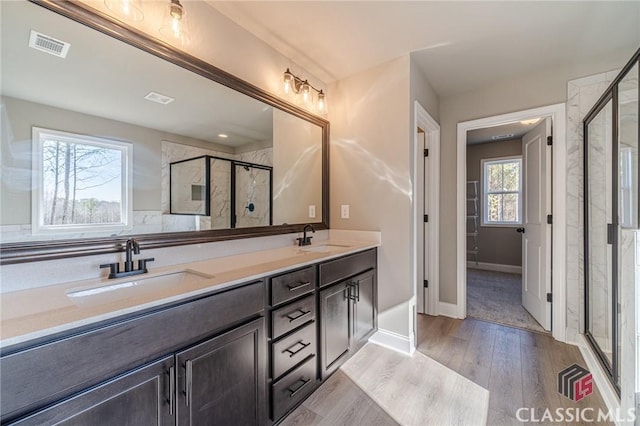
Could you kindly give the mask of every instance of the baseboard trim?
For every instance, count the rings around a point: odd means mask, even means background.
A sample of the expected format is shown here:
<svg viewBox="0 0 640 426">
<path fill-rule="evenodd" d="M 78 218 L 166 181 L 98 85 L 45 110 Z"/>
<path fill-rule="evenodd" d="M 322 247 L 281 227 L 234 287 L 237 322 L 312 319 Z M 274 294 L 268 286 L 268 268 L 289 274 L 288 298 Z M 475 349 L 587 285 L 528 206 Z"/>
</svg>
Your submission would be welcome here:
<svg viewBox="0 0 640 426">
<path fill-rule="evenodd" d="M 606 375 L 600 363 L 597 359 L 584 335 L 580 334 L 578 337 L 578 347 L 587 365 L 588 370 L 590 371 L 598 389 L 601 394 L 606 406 L 610 412 L 615 413 L 620 412 L 620 401 L 615 390 Z M 622 423 L 616 421 L 617 425 Z"/>
<path fill-rule="evenodd" d="M 439 302 L 438 309 L 438 315 L 441 315 L 453 318 L 460 318 L 458 305 L 445 302 Z"/>
<path fill-rule="evenodd" d="M 415 347 L 412 341 L 409 337 L 393 332 L 387 330 L 377 329 L 379 330 L 368 339 L 369 342 L 398 352 L 407 355 L 412 355 L 415 350 Z"/>
<path fill-rule="evenodd" d="M 522 266 L 500 264 L 480 262 L 467 261 L 467 268 L 484 270 L 502 272 L 509 273 L 513 273 L 522 274 Z"/>
</svg>

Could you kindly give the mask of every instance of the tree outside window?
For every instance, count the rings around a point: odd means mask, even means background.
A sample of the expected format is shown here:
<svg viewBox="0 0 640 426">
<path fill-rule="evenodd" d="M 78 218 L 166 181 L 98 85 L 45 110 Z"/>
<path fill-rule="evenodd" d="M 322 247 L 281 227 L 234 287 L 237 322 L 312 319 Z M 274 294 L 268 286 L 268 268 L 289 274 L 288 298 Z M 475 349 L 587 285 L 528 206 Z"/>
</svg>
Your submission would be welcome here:
<svg viewBox="0 0 640 426">
<path fill-rule="evenodd" d="M 483 186 L 483 225 L 522 225 L 522 158 L 518 156 L 486 160 L 482 160 Z"/>
<path fill-rule="evenodd" d="M 34 232 L 60 232 L 120 229 L 129 227 L 130 211 L 129 169 L 131 161 L 131 145 L 123 142 L 38 128 L 34 128 L 34 140 L 37 151 L 34 159 L 35 181 L 39 183 L 34 190 Z"/>
</svg>

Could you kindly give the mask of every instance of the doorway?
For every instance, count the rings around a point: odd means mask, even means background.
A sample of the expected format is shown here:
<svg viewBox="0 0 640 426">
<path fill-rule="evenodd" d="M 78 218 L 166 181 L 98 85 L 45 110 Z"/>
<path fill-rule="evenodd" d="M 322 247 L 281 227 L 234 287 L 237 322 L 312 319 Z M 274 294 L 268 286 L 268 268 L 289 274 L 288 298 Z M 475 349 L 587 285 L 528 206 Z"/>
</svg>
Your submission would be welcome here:
<svg viewBox="0 0 640 426">
<path fill-rule="evenodd" d="M 413 243 L 413 265 L 415 304 L 412 317 L 414 319 L 413 328 L 415 340 L 415 313 L 438 315 L 439 299 L 439 211 L 440 153 L 440 126 L 416 100 L 414 106 L 414 118 L 415 128 L 413 148 L 413 180 L 415 184 L 415 195 L 412 208 L 414 229 L 412 233 Z"/>
<path fill-rule="evenodd" d="M 547 307 L 549 311 L 549 327 L 557 340 L 565 341 L 566 337 L 565 322 L 566 310 L 564 274 L 565 268 L 565 237 L 566 155 L 564 151 L 565 129 L 565 104 L 558 104 L 465 122 L 458 123 L 457 152 L 457 209 L 458 213 L 457 222 L 457 317 L 464 318 L 468 315 L 467 298 L 467 244 L 467 176 L 466 164 L 467 160 L 467 133 L 473 130 L 503 125 L 535 118 L 549 118 L 554 130 L 553 153 L 548 167 L 552 172 L 554 181 L 553 192 L 546 195 L 549 210 L 541 212 L 539 219 L 551 215 L 549 219 L 553 224 L 553 234 L 549 234 L 545 239 L 553 253 L 553 269 L 549 265 L 548 280 L 527 276 L 525 271 L 525 279 L 531 279 L 527 285 L 537 284 L 536 295 L 539 299 L 547 300 L 547 293 L 551 293 Z M 523 237 L 525 249 L 527 243 Z"/>
<path fill-rule="evenodd" d="M 550 237 L 551 227 L 546 216 L 550 212 L 551 186 L 551 147 L 547 142 L 551 137 L 551 119 L 547 117 L 533 117 L 529 119 L 467 131 L 466 233 L 467 243 L 467 315 L 480 319 L 539 332 L 550 331 L 551 310 L 545 294 L 550 293 L 551 269 Z"/>
</svg>

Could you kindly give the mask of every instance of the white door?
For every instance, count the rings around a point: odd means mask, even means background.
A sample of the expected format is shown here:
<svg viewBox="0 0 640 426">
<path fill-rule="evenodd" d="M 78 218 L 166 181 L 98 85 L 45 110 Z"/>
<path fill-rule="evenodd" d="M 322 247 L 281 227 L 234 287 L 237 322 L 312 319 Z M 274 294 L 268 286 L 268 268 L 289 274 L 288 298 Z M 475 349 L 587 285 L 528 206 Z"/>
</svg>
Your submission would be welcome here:
<svg viewBox="0 0 640 426">
<path fill-rule="evenodd" d="M 551 330 L 551 303 L 547 301 L 547 293 L 551 293 L 551 267 L 550 244 L 551 226 L 547 224 L 547 216 L 551 211 L 551 147 L 547 145 L 547 137 L 551 135 L 551 118 L 546 118 L 523 137 L 523 156 L 524 206 L 523 223 L 524 233 L 522 234 L 523 255 L 522 302 L 524 307 L 542 326 L 546 330 Z"/>
</svg>

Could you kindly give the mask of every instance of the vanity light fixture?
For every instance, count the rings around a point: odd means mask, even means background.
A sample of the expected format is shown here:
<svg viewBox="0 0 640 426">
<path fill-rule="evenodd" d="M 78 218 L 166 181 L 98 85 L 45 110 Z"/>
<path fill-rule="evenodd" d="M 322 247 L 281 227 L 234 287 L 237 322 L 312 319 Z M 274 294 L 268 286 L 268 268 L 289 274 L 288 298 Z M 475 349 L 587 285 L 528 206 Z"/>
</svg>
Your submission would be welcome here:
<svg viewBox="0 0 640 426">
<path fill-rule="evenodd" d="M 300 95 L 305 105 L 309 106 L 313 104 L 313 97 L 312 88 L 317 94 L 317 98 L 315 106 L 316 111 L 320 114 L 327 114 L 327 108 L 326 97 L 322 89 L 318 89 L 312 86 L 307 80 L 303 80 L 291 72 L 288 67 L 284 73 L 283 83 L 284 83 L 283 89 L 285 94 L 293 94 Z"/>
<path fill-rule="evenodd" d="M 176 41 L 181 45 L 186 45 L 189 41 L 189 34 L 187 22 L 187 13 L 184 7 L 179 0 L 170 0 L 168 5 L 166 6 L 161 27 L 159 29 L 160 33 L 166 38 L 170 40 Z"/>
<path fill-rule="evenodd" d="M 141 0 L 104 0 L 104 4 L 109 10 L 113 12 L 116 17 L 128 21 L 132 21 L 136 22 L 144 20 L 141 4 Z"/>
</svg>

